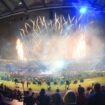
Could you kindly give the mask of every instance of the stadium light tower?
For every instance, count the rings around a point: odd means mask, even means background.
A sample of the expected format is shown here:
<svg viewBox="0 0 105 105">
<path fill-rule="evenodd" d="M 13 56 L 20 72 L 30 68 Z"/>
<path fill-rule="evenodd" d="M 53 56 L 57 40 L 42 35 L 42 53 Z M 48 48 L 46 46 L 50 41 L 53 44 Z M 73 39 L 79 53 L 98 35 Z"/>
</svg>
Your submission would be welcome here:
<svg viewBox="0 0 105 105">
<path fill-rule="evenodd" d="M 80 10 L 79 10 L 81 14 L 86 14 L 87 10 L 87 7 L 83 6 L 85 7 L 81 7 Z"/>
</svg>

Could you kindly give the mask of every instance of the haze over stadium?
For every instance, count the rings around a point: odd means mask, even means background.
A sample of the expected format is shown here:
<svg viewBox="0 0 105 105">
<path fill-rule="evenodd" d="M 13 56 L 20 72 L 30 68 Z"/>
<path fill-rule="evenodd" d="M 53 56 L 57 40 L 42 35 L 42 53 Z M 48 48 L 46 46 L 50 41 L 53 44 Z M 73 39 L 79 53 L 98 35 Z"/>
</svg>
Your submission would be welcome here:
<svg viewBox="0 0 105 105">
<path fill-rule="evenodd" d="M 92 6 L 88 3 L 83 2 L 77 3 L 73 2 L 69 7 L 62 7 L 60 8 L 65 8 L 64 12 L 67 11 L 67 14 L 65 15 L 55 11 L 52 9 L 56 9 L 56 7 L 51 9 L 50 13 L 53 14 L 49 20 L 48 17 L 41 15 L 43 16 L 38 15 L 34 17 L 32 15 L 29 15 L 33 17 L 29 18 L 27 14 L 26 22 L 21 16 L 22 24 L 16 22 L 16 25 L 15 25 L 13 34 L 16 34 L 14 39 L 13 37 L 12 40 L 14 42 L 9 42 L 7 41 L 3 38 L 1 38 L 1 43 L 3 43 L 1 47 L 1 61 L 4 61 L 8 63 L 2 66 L 2 68 L 6 69 L 5 68 L 15 72 L 20 71 L 26 72 L 27 76 L 30 71 L 31 76 L 33 72 L 39 71 L 39 74 L 51 74 L 56 75 L 54 74 L 59 74 L 59 72 L 64 75 L 65 71 L 76 72 L 76 74 L 80 73 L 80 71 L 94 71 L 92 70 L 99 71 L 104 71 L 105 66 L 104 65 L 104 61 L 105 55 L 104 57 L 105 48 L 103 23 L 101 23 L 101 15 L 99 14 L 104 14 L 104 10 L 101 10 L 94 6 Z M 45 11 L 49 10 L 49 8 L 48 7 Z M 13 17 L 13 20 L 15 20 L 15 17 Z M 20 3 L 19 1 L 19 5 L 21 5 Z M 71 11 L 68 10 L 70 9 Z"/>
<path fill-rule="evenodd" d="M 85 25 L 82 25 L 81 23 L 84 16 L 79 17 L 79 19 L 75 17 L 71 18 L 70 18 L 69 14 L 67 18 L 65 18 L 62 16 L 56 16 L 56 13 L 55 15 L 55 19 L 51 21 L 52 20 L 46 20 L 45 17 L 39 17 L 35 20 L 37 21 L 31 20 L 29 20 L 29 23 L 25 23 L 25 25 L 23 29 L 20 29 L 20 39 L 17 39 L 17 43 L 16 48 L 17 52 L 18 60 L 26 62 L 35 61 L 41 61 L 44 65 L 46 68 L 46 72 L 54 73 L 56 71 L 63 70 L 69 66 L 71 61 L 72 62 L 75 63 L 79 61 L 79 62 L 83 67 L 83 63 L 87 63 L 90 62 L 91 64 L 89 68 L 94 69 L 97 64 L 103 59 L 104 55 L 105 46 L 103 41 L 102 40 L 99 35 L 101 33 L 98 26 L 95 22 L 96 21 L 86 21 Z M 73 68 L 68 68 L 71 69 Z"/>
</svg>

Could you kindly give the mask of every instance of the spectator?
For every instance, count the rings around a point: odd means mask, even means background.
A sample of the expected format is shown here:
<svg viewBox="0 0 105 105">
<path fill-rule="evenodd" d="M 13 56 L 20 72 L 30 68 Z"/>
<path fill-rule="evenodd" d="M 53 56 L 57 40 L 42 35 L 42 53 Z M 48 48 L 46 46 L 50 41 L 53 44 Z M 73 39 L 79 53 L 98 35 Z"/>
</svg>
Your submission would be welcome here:
<svg viewBox="0 0 105 105">
<path fill-rule="evenodd" d="M 92 87 L 87 87 L 86 92 L 87 97 L 90 93 L 92 89 Z"/>
<path fill-rule="evenodd" d="M 54 105 L 63 105 L 63 101 L 61 96 L 59 92 L 59 89 L 57 89 L 55 94 L 52 95 L 51 100 L 51 104 Z"/>
<path fill-rule="evenodd" d="M 24 105 L 34 105 L 35 101 L 34 96 L 33 98 L 33 93 L 31 96 L 27 90 L 26 96 L 24 98 Z"/>
<path fill-rule="evenodd" d="M 4 99 L 2 94 L 0 92 L 0 105 L 10 105 L 6 103 L 3 101 L 6 99 Z"/>
<path fill-rule="evenodd" d="M 78 90 L 77 101 L 77 105 L 87 105 L 87 98 L 85 94 L 85 89 L 83 87 L 79 87 Z"/>
<path fill-rule="evenodd" d="M 0 105 L 3 105 L 3 97 L 1 93 L 0 96 Z"/>
<path fill-rule="evenodd" d="M 40 105 L 50 105 L 50 97 L 45 94 L 45 89 L 41 89 L 39 96 L 37 98 L 37 102 L 38 100 L 37 104 Z"/>
<path fill-rule="evenodd" d="M 69 91 L 65 94 L 64 99 L 64 104 L 67 105 L 77 105 L 76 102 L 77 104 L 76 100 L 76 96 L 74 92 L 73 91 Z"/>
<path fill-rule="evenodd" d="M 102 86 L 101 89 L 101 91 L 105 93 L 105 86 Z"/>
<path fill-rule="evenodd" d="M 102 91 L 101 93 L 101 85 L 98 83 L 94 85 L 94 90 L 95 92 L 91 94 L 90 95 L 88 101 L 88 105 L 105 105 L 105 95 Z"/>
</svg>

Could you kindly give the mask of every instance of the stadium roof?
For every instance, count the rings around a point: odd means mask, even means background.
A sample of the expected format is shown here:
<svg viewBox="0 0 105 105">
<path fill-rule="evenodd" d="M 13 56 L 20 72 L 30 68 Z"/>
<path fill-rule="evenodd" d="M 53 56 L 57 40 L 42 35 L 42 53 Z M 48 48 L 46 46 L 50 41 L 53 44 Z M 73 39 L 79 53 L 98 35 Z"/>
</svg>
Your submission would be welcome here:
<svg viewBox="0 0 105 105">
<path fill-rule="evenodd" d="M 13 15 L 14 15 L 26 12 L 39 10 L 43 9 L 56 8 L 64 7 L 68 6 L 66 7 L 72 6 L 73 3 L 77 3 L 79 4 L 85 2 L 91 5 L 91 6 L 99 8 L 105 10 L 105 0 L 0 0 L 0 19 Z"/>
</svg>

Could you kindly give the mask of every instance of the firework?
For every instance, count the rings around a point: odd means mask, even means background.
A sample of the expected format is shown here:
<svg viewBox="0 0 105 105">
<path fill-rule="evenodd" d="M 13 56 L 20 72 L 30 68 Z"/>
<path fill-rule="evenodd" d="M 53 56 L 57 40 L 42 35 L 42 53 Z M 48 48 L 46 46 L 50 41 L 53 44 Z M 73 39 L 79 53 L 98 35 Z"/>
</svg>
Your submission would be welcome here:
<svg viewBox="0 0 105 105">
<path fill-rule="evenodd" d="M 20 29 L 20 39 L 17 40 L 17 46 L 16 46 L 18 57 L 20 60 L 24 60 L 26 59 L 29 61 L 38 61 L 47 62 L 50 68 L 49 69 L 53 68 L 53 70 L 64 68 L 64 66 L 68 66 L 64 63 L 63 64 L 61 63 L 65 60 L 71 61 L 72 60 L 84 60 L 98 57 L 96 56 L 103 55 L 99 53 L 101 53 L 103 48 L 102 42 L 95 36 L 93 31 L 88 28 L 91 26 L 89 26 L 91 22 L 87 24 L 84 26 L 83 26 L 78 22 L 83 18 L 81 17 L 78 18 L 74 17 L 71 19 L 69 15 L 68 18 L 64 18 L 63 16 L 59 16 L 55 15 L 55 19 L 53 20 L 46 20 L 45 17 L 37 17 L 35 21 L 33 20 L 29 20 L 29 23 L 25 23 L 25 25 L 23 29 Z M 101 46 L 99 51 L 97 48 L 95 44 L 94 45 L 95 40 L 97 42 L 97 46 Z M 60 66 L 64 65 L 63 66 L 63 67 Z"/>
<path fill-rule="evenodd" d="M 17 39 L 16 48 L 18 55 L 18 59 L 21 60 L 25 60 L 24 56 L 23 45 L 21 41 L 19 40 L 21 39 Z"/>
</svg>

